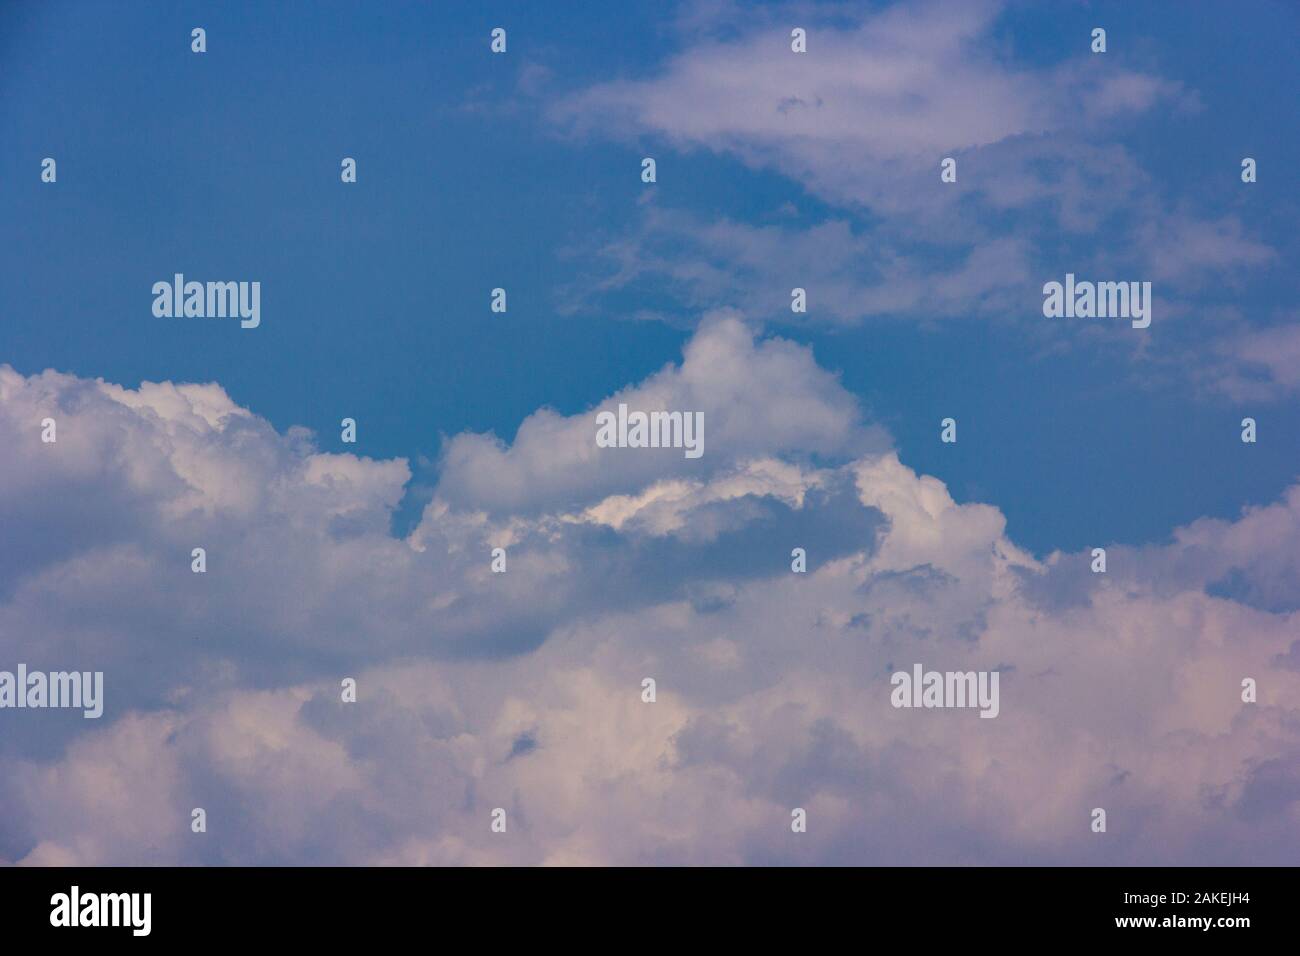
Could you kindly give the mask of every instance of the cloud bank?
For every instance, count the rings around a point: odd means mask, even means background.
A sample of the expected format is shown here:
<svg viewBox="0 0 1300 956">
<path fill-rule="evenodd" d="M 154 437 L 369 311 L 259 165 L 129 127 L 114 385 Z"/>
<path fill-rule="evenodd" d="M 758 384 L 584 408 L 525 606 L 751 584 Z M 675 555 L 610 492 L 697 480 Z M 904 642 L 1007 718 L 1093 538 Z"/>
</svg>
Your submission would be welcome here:
<svg viewBox="0 0 1300 956">
<path fill-rule="evenodd" d="M 405 540 L 389 532 L 409 474 L 406 463 L 327 451 L 302 429 L 280 433 L 214 385 L 147 383 L 135 390 L 52 372 L 28 376 L 0 366 L 0 442 L 10 452 L 0 473 L 0 667 L 104 670 L 106 709 L 99 722 L 50 711 L 0 711 L 0 858 L 25 864 L 240 863 L 869 863 L 1286 863 L 1300 851 L 1300 487 L 1234 521 L 1201 520 L 1146 548 L 1108 547 L 1108 572 L 1092 574 L 1087 554 L 1032 555 L 1008 539 L 997 507 L 955 502 L 941 480 L 912 471 L 810 350 L 757 332 L 731 313 L 705 319 L 676 363 L 570 417 L 539 409 L 509 441 L 467 433 L 448 440 L 435 496 Z M 708 451 L 699 461 L 637 449 L 595 449 L 594 412 L 617 401 L 704 411 Z M 917 663 L 940 670 L 998 670 L 1001 714 L 891 708 L 889 674 Z M 1092 808 L 1108 810 L 1108 833 L 1089 831 Z M 191 573 L 190 550 L 207 549 L 208 573 Z M 208 832 L 190 833 L 191 808 L 207 810 Z M 507 573 L 490 572 L 491 548 L 507 549 Z M 807 809 L 808 833 L 790 832 L 792 808 Z M 342 678 L 357 679 L 357 703 L 340 701 Z M 43 418 L 57 419 L 57 443 L 40 442 Z M 807 550 L 808 573 L 791 572 L 792 549 Z M 507 833 L 489 830 L 495 807 L 508 811 Z M 1258 702 L 1242 703 L 1241 680 L 1258 682 Z M 656 680 L 657 701 L 642 702 L 642 679 Z"/>
</svg>

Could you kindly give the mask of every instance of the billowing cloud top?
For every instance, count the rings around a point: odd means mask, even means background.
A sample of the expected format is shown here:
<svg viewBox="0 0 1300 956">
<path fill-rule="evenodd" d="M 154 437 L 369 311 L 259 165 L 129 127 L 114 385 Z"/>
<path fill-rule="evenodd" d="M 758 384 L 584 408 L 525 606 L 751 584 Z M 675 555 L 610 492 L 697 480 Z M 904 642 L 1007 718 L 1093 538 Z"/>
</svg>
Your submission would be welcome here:
<svg viewBox="0 0 1300 956">
<path fill-rule="evenodd" d="M 119 386 L 50 372 L 28 377 L 0 367 L 0 527 L 0 668 L 103 670 L 106 712 L 98 722 L 54 711 L 0 711 L 0 858 L 26 863 L 849 863 L 1282 863 L 1300 851 L 1300 533 L 1300 489 L 1233 522 L 1202 520 L 1147 548 L 1108 547 L 1108 572 L 1092 574 L 1087 554 L 1032 555 L 1009 540 L 998 508 L 955 502 L 942 482 L 908 468 L 809 349 L 757 335 L 734 314 L 705 320 L 676 363 L 568 418 L 543 409 L 524 420 L 511 443 L 469 433 L 449 439 L 435 496 L 405 540 L 389 532 L 409 474 L 407 463 L 323 452 L 304 430 L 281 434 L 214 384 Z M 704 412 L 707 452 L 698 461 L 652 450 L 595 448 L 595 411 L 618 404 Z M 890 673 L 920 663 L 933 670 L 996 670 L 1002 691 L 996 720 L 963 710 L 903 710 L 890 706 Z M 1108 810 L 1108 833 L 1089 831 L 1094 807 Z M 808 833 L 790 832 L 792 808 L 808 811 Z M 208 833 L 189 831 L 193 807 L 207 810 Z M 192 548 L 207 549 L 207 573 L 191 573 Z M 357 679 L 357 703 L 340 701 L 342 678 Z M 491 548 L 507 550 L 507 572 L 490 571 Z M 507 810 L 508 833 L 491 832 L 490 812 Z M 57 442 L 41 442 L 42 419 L 56 419 Z M 791 571 L 793 549 L 807 551 L 807 573 Z M 1242 702 L 1243 679 L 1257 681 L 1258 702 Z M 643 679 L 656 680 L 657 701 L 642 702 Z"/>
</svg>

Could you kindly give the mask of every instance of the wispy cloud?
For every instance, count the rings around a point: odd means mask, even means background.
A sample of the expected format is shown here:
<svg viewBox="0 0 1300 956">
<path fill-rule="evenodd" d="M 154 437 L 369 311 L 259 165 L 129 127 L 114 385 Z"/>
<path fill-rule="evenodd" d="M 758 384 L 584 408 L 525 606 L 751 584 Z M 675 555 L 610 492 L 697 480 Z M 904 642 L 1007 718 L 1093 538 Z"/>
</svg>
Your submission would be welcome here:
<svg viewBox="0 0 1300 956">
<path fill-rule="evenodd" d="M 1181 81 L 1126 67 L 1121 59 L 1080 54 L 1052 65 L 1026 64 L 1001 54 L 995 35 L 1004 5 L 931 3 L 892 6 L 860 15 L 781 9 L 734 19 L 724 5 L 704 20 L 714 27 L 685 34 L 686 47 L 642 78 L 602 83 L 562 98 L 549 109 L 554 125 L 574 135 L 642 141 L 655 136 L 671 149 L 708 151 L 757 169 L 778 171 L 832 209 L 828 214 L 781 224 L 748 222 L 742 214 L 714 219 L 664 201 L 647 202 L 627 233 L 594 238 L 581 253 L 604 266 L 573 285 L 563 306 L 586 311 L 609 306 L 609 293 L 633 291 L 645 302 L 634 315 L 673 321 L 700 309 L 732 305 L 771 322 L 849 324 L 891 317 L 925 321 L 947 318 L 1036 319 L 1044 280 L 1068 271 L 1147 278 L 1158 283 L 1164 314 L 1177 314 L 1186 298 L 1217 282 L 1239 283 L 1276 263 L 1277 253 L 1235 214 L 1198 209 L 1162 170 L 1144 170 L 1126 143 L 1134 124 L 1160 112 L 1192 117 L 1202 106 Z M 793 286 L 807 287 L 816 307 L 792 317 L 787 299 Z M 807 54 L 791 53 L 788 30 L 796 22 L 810 31 Z M 957 160 L 957 182 L 940 182 L 940 160 Z"/>
</svg>

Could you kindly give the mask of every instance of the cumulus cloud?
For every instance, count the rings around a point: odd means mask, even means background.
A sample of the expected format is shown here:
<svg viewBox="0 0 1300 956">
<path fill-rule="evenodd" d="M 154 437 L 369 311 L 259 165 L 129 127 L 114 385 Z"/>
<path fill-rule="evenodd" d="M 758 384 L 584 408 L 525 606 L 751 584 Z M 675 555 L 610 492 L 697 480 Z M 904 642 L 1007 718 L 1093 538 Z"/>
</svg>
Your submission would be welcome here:
<svg viewBox="0 0 1300 956">
<path fill-rule="evenodd" d="M 118 693 L 133 701 L 160 704 L 194 681 L 277 681 L 312 676 L 366 654 L 501 655 L 534 646 L 568 614 L 622 600 L 644 576 L 649 597 L 683 590 L 683 582 L 655 573 L 656 546 L 623 548 L 607 526 L 582 514 L 613 494 L 643 491 L 662 480 L 741 482 L 777 453 L 810 469 L 818 458 L 842 460 L 886 443 L 882 432 L 865 423 L 856 402 L 806 349 L 779 339 L 760 340 L 733 315 L 708 321 L 687 346 L 683 360 L 604 403 L 704 412 L 706 456 L 688 461 L 678 449 L 636 454 L 594 447 L 594 411 L 565 419 L 544 409 L 524 422 L 508 448 L 492 436 L 460 435 L 449 441 L 441 481 L 421 523 L 405 541 L 392 538 L 388 528 L 410 474 L 406 463 L 321 452 L 302 429 L 278 435 L 267 422 L 235 406 L 219 387 L 146 383 L 135 391 L 49 372 L 29 378 L 0 369 L 0 439 L 16 452 L 0 483 L 0 521 L 24 547 L 6 549 L 0 562 L 0 620 L 14 652 L 33 664 L 76 656 L 84 669 L 119 669 Z M 799 502 L 737 491 L 708 503 L 689 533 L 742 534 L 789 521 Z M 510 548 L 508 576 L 491 575 L 488 554 L 497 546 Z M 207 574 L 192 574 L 189 555 L 196 546 L 207 550 Z M 593 550 L 609 552 L 598 571 L 575 576 Z M 56 418 L 58 442 L 41 443 L 39 422 Z M 0 747 L 36 746 L 40 736 L 0 742 Z"/>
<path fill-rule="evenodd" d="M 452 438 L 435 498 L 408 539 L 393 538 L 386 522 L 409 475 L 404 462 L 325 454 L 299 429 L 282 435 L 215 385 L 117 386 L 50 372 L 29 377 L 0 368 L 0 439 L 12 454 L 0 474 L 0 521 L 7 529 L 0 609 L 4 665 L 105 670 L 106 715 L 97 722 L 48 711 L 4 711 L 0 755 L 0 857 L 25 863 L 1286 863 L 1299 850 L 1300 669 L 1293 664 L 1300 586 L 1300 488 L 1233 521 L 1195 521 L 1161 545 L 1111 549 L 1108 573 L 1091 574 L 1086 555 L 1032 555 L 1011 540 L 996 506 L 956 503 L 944 485 L 874 445 L 862 412 L 808 351 L 722 316 L 704 324 L 676 364 L 607 399 L 700 406 L 716 417 L 701 469 L 627 448 L 595 458 L 591 416 L 532 415 L 509 445 L 472 435 Z M 889 675 L 918 662 L 938 670 L 997 670 L 1002 712 L 894 710 Z M 189 549 L 208 547 L 209 573 L 190 573 Z M 508 573 L 491 574 L 488 550 L 508 547 Z M 1108 809 L 1109 833 L 1091 834 L 1089 812 Z M 208 811 L 208 833 L 189 832 L 191 807 Z M 58 443 L 41 444 L 39 421 L 58 419 Z M 790 833 L 790 810 L 808 810 L 808 834 Z M 340 701 L 342 677 L 358 679 L 358 702 Z M 506 809 L 508 833 L 491 833 L 489 813 Z M 808 573 L 791 573 L 793 548 L 807 550 Z M 1258 681 L 1258 703 L 1241 702 L 1244 677 Z M 657 702 L 640 700 L 645 677 L 657 680 Z"/>
<path fill-rule="evenodd" d="M 459 505 L 493 509 L 526 510 L 539 505 L 573 504 L 591 496 L 663 476 L 691 477 L 736 460 L 780 452 L 807 456 L 852 454 L 887 444 L 883 433 L 865 425 L 856 401 L 841 388 L 835 376 L 818 366 L 808 349 L 778 338 L 758 341 L 736 312 L 724 310 L 707 315 L 684 351 L 683 361 L 611 396 L 590 412 L 566 418 L 544 408 L 523 421 L 509 446 L 493 435 L 465 434 L 452 439 L 445 450 L 438 496 Z M 704 456 L 686 460 L 681 449 L 653 449 L 640 456 L 594 445 L 596 413 L 614 409 L 625 403 L 630 410 L 701 412 L 704 417 Z"/>
</svg>

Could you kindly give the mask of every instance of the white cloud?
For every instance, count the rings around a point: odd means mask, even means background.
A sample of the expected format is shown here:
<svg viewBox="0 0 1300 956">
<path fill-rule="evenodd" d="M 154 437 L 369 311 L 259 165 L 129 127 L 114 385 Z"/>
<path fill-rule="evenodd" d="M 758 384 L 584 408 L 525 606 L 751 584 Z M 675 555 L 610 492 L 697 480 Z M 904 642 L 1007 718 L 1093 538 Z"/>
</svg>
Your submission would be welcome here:
<svg viewBox="0 0 1300 956">
<path fill-rule="evenodd" d="M 1078 53 L 1050 67 L 1010 57 L 1000 32 L 1002 2 L 895 4 L 878 11 L 813 13 L 796 7 L 741 14 L 724 7 L 713 17 L 700 15 L 681 35 L 684 47 L 647 76 L 603 82 L 553 103 L 549 115 L 558 129 L 577 135 L 664 143 L 674 151 L 707 150 L 759 170 L 775 170 L 834 208 L 830 213 L 776 227 L 657 209 L 649 197 L 629 234 L 593 240 L 584 253 L 598 264 L 569 294 L 566 307 L 578 310 L 608 308 L 611 294 L 627 289 L 660 306 L 640 306 L 640 316 L 676 321 L 701 310 L 731 305 L 768 322 L 854 324 L 893 316 L 921 322 L 970 316 L 1029 324 L 1041 319 L 1041 285 L 1066 271 L 1154 281 L 1166 320 L 1187 310 L 1181 297 L 1217 283 L 1230 285 L 1277 262 L 1276 253 L 1235 216 L 1194 211 L 1170 201 L 1171 180 L 1161 169 L 1146 174 L 1128 147 L 1133 121 L 1199 110 L 1197 96 L 1175 80 L 1129 68 L 1121 55 L 1093 56 L 1082 33 Z M 809 29 L 809 53 L 795 55 L 788 47 L 792 21 Z M 806 317 L 789 312 L 789 289 L 806 287 L 811 304 Z M 957 160 L 957 182 L 940 182 L 940 161 L 949 156 Z M 671 196 L 671 172 L 660 187 Z"/>
<path fill-rule="evenodd" d="M 726 305 L 775 322 L 850 325 L 869 319 L 902 316 L 1005 315 L 1026 307 L 1026 291 L 1036 294 L 1027 242 L 1013 237 L 993 238 L 967 249 L 956 265 L 926 264 L 924 257 L 903 251 L 898 242 L 855 232 L 848 220 L 834 219 L 806 228 L 789 225 L 752 225 L 724 219 L 711 221 L 677 210 L 645 209 L 634 233 L 608 241 L 594 255 L 605 271 L 573 291 L 571 310 L 596 306 L 613 291 L 653 289 L 655 295 L 671 294 L 688 309 L 703 310 Z M 797 286 L 807 291 L 807 313 L 791 313 L 791 290 Z"/>
<path fill-rule="evenodd" d="M 778 452 L 803 455 L 846 455 L 885 445 L 883 434 L 865 426 L 855 400 L 843 390 L 834 376 L 817 365 L 809 349 L 778 338 L 759 340 L 734 312 L 724 311 L 707 316 L 685 349 L 681 366 L 669 366 L 645 381 L 612 394 L 591 411 L 565 417 L 545 408 L 526 418 L 508 447 L 493 435 L 463 434 L 452 439 L 444 451 L 438 497 L 464 508 L 531 510 L 539 506 L 570 507 L 628 486 L 638 488 L 661 477 L 698 478 L 742 459 Z M 687 460 L 680 449 L 652 449 L 633 454 L 624 449 L 600 449 L 595 444 L 597 410 L 614 410 L 622 402 L 632 410 L 702 412 L 704 417 L 704 455 Z"/>
<path fill-rule="evenodd" d="M 0 744 L 0 856 L 28 863 L 616 863 L 647 862 L 1100 863 L 1282 863 L 1296 854 L 1299 669 L 1288 663 L 1298 620 L 1300 489 L 1235 521 L 1195 521 L 1163 546 L 1111 549 L 1108 574 L 1091 575 L 1085 556 L 1056 554 L 1040 561 L 1011 542 L 997 507 L 956 503 L 940 480 L 915 473 L 891 454 L 853 448 L 864 429 L 851 402 L 806 351 L 724 320 L 699 332 L 682 362 L 628 391 L 635 396 L 705 396 L 714 409 L 768 389 L 809 411 L 723 419 L 721 462 L 695 478 L 635 467 L 596 482 L 575 469 L 577 439 L 547 445 L 521 428 L 528 455 L 501 447 L 496 463 L 554 487 L 496 515 L 438 496 L 409 542 L 395 541 L 371 519 L 389 509 L 405 464 L 319 454 L 304 434 L 278 435 L 253 413 L 227 407 L 219 389 L 159 386 L 152 401 L 68 376 L 0 373 L 0 437 L 15 454 L 0 476 L 0 504 L 9 518 L 22 489 L 49 487 L 91 498 L 84 517 L 125 510 L 133 519 L 80 536 L 57 524 L 58 505 L 35 513 L 21 534 L 67 536 L 38 566 L 10 568 L 0 610 L 7 660 L 106 670 L 106 715 L 99 723 L 35 712 Z M 900 711 L 889 706 L 889 672 L 919 662 L 937 670 L 1000 669 L 1002 713 L 993 721 L 962 711 Z M 56 447 L 30 440 L 49 408 L 64 417 Z M 510 541 L 509 573 L 488 572 L 488 540 Z M 189 574 L 188 544 L 211 541 L 208 576 Z M 1108 808 L 1111 832 L 1102 839 L 1087 830 L 1092 806 Z M 233 495 L 228 475 L 258 477 L 257 495 Z M 491 834 L 488 813 L 500 805 L 510 814 L 508 835 Z M 810 811 L 808 835 L 788 832 L 792 806 Z M 358 703 L 339 702 L 340 677 L 358 678 Z M 809 573 L 790 573 L 791 547 L 808 549 Z M 209 833 L 189 832 L 189 810 L 208 810 Z M 1259 681 L 1259 703 L 1240 702 L 1242 677 Z M 844 453 L 847 463 L 807 461 L 809 449 Z M 641 678 L 658 681 L 658 703 L 641 703 Z M 555 415 L 545 434 L 567 436 L 573 424 Z M 183 478 L 196 461 L 221 466 Z"/>
<path fill-rule="evenodd" d="M 1236 401 L 1270 400 L 1300 390 L 1300 322 L 1256 329 L 1240 329 L 1223 337 L 1216 345 L 1216 350 L 1222 361 L 1210 364 L 1208 372 L 1212 385 Z"/>
<path fill-rule="evenodd" d="M 993 55 L 990 34 L 1003 4 L 956 2 L 893 6 L 849 24 L 809 25 L 809 53 L 791 53 L 788 17 L 747 15 L 737 37 L 721 40 L 705 36 L 668 60 L 654 77 L 603 83 L 567 98 L 551 109 L 555 122 L 577 131 L 630 136 L 652 131 L 675 145 L 727 152 L 755 167 L 777 169 L 833 203 L 862 204 L 878 211 L 914 213 L 953 200 L 959 191 L 936 188 L 940 158 L 1088 125 L 1184 97 L 1179 84 L 1113 66 L 1103 74 L 1081 57 L 1054 69 L 1018 69 Z"/>
</svg>

